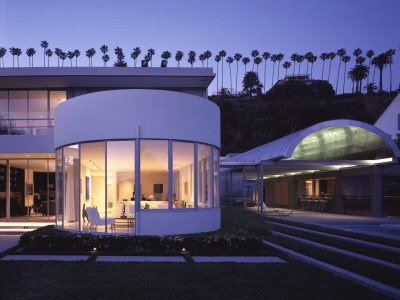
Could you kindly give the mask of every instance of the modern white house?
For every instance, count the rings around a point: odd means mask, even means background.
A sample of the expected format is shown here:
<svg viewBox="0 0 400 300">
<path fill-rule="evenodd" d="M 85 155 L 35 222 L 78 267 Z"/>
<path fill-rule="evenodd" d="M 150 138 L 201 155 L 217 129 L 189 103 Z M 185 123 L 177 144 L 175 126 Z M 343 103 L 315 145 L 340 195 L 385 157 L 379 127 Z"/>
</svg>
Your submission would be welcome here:
<svg viewBox="0 0 400 300">
<path fill-rule="evenodd" d="M 207 100 L 207 88 L 215 76 L 210 68 L 2 68 L 0 73 L 0 221 L 23 221 L 40 220 L 53 221 L 59 228 L 82 232 L 125 233 L 143 235 L 154 234 L 161 235 L 212 231 L 220 228 L 219 178 L 220 123 L 219 107 Z"/>
<path fill-rule="evenodd" d="M 398 139 L 398 135 L 400 134 L 400 94 L 398 94 L 396 98 L 395 98 L 384 112 L 376 122 L 374 125 L 379 128 L 385 132 L 394 139 Z"/>
</svg>

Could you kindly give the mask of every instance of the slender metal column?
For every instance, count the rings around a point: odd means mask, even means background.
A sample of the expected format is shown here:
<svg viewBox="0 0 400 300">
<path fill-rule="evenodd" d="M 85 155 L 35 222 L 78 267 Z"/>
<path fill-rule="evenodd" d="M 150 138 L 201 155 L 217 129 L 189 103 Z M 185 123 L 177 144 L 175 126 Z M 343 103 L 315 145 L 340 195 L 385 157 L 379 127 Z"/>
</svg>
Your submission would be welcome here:
<svg viewBox="0 0 400 300">
<path fill-rule="evenodd" d="M 140 181 L 141 183 L 140 174 L 140 127 L 138 124 L 137 128 L 135 144 L 135 197 L 135 231 L 138 236 L 140 233 L 139 222 L 140 216 L 140 202 L 141 198 Z"/>
<path fill-rule="evenodd" d="M 78 150 L 79 152 L 78 156 L 79 172 L 79 176 L 78 180 L 79 184 L 79 231 L 83 231 L 81 229 L 82 225 L 81 222 L 82 216 L 82 212 L 81 195 L 82 186 L 81 175 L 81 145 L 79 142 L 78 146 Z"/>
<path fill-rule="evenodd" d="M 62 199 L 61 207 L 62 217 L 62 227 L 64 230 L 64 209 L 65 193 L 64 186 L 65 182 L 64 173 L 64 148 L 62 148 L 62 193 L 61 191 Z"/>
<path fill-rule="evenodd" d="M 48 159 L 47 162 L 47 219 L 49 219 L 49 197 L 50 199 L 49 194 L 49 165 L 50 161 Z"/>
<path fill-rule="evenodd" d="M 243 167 L 243 207 L 245 210 L 246 206 L 246 169 L 247 168 Z"/>
<path fill-rule="evenodd" d="M 11 161 L 7 160 L 6 169 L 6 218 L 9 219 L 10 219 L 10 162 Z"/>
<path fill-rule="evenodd" d="M 106 140 L 105 143 L 105 233 L 107 233 L 107 174 L 107 146 L 108 142 Z"/>
<path fill-rule="evenodd" d="M 213 208 L 214 206 L 214 178 L 215 180 L 214 171 L 214 148 L 212 145 L 211 149 L 210 168 L 209 177 L 210 175 L 210 194 L 208 206 Z M 210 202 L 211 200 L 211 204 Z"/>
<path fill-rule="evenodd" d="M 198 144 L 199 143 L 195 142 L 194 147 L 194 208 L 197 209 L 198 207 Z"/>
<path fill-rule="evenodd" d="M 172 153 L 173 149 L 172 140 L 168 140 L 168 209 L 172 209 L 173 207 L 173 201 L 172 197 L 173 193 L 173 157 Z"/>
<path fill-rule="evenodd" d="M 263 164 L 264 163 L 260 162 L 259 173 L 259 191 L 258 200 L 261 213 L 262 216 L 263 214 Z"/>
</svg>

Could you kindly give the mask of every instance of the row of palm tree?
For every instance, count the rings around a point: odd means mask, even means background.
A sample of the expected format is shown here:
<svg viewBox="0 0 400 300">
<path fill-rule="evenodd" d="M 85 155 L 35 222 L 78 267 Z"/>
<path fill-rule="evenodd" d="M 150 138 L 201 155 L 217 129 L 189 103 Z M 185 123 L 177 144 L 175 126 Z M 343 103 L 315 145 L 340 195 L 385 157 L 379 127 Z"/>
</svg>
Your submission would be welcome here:
<svg viewBox="0 0 400 300">
<path fill-rule="evenodd" d="M 396 49 L 391 49 L 376 56 L 373 50 L 366 51 L 366 57 L 361 56 L 363 52 L 359 48 L 353 51 L 353 55 L 356 63 L 353 72 L 355 68 L 357 75 L 361 68 L 368 57 L 368 65 L 364 66 L 369 70 L 366 79 L 368 85 L 370 82 L 370 70 L 373 66 L 373 72 L 372 83 L 375 83 L 375 74 L 377 67 L 380 73 L 379 86 L 379 90 L 382 90 L 382 76 L 383 70 L 386 66 L 390 66 L 390 91 L 392 91 L 392 71 L 393 57 L 396 53 Z M 320 53 L 319 59 L 322 60 L 322 70 L 321 79 L 324 80 L 325 70 L 325 61 L 329 59 L 329 67 L 327 76 L 327 80 L 331 83 L 331 73 L 332 63 L 337 56 L 338 58 L 338 70 L 335 88 L 336 93 L 338 93 L 340 73 L 342 63 L 344 64 L 343 87 L 344 94 L 345 87 L 347 64 L 351 59 L 346 50 L 342 48 L 334 52 Z M 259 50 L 253 50 L 250 54 L 252 58 L 252 66 L 251 71 L 255 71 L 259 76 L 259 66 L 264 59 L 264 91 L 265 93 L 266 81 L 267 62 L 269 59 L 272 63 L 272 79 L 271 84 L 274 85 L 275 75 L 275 65 L 278 61 L 277 78 L 280 79 L 280 69 L 281 63 L 284 58 L 284 54 L 280 53 L 276 54 L 271 54 L 268 52 L 263 52 L 260 57 Z M 285 76 L 287 76 L 288 69 L 293 66 L 292 76 L 295 76 L 296 70 L 296 63 L 298 64 L 297 75 L 301 75 L 301 66 L 304 61 L 306 62 L 306 71 L 304 75 L 308 75 L 310 66 L 310 77 L 313 78 L 313 72 L 314 64 L 319 58 L 311 52 L 309 52 L 303 55 L 295 53 L 290 56 L 290 61 L 284 61 L 282 66 L 285 70 Z M 225 60 L 229 67 L 229 73 L 231 92 L 233 89 L 231 64 L 236 61 L 236 79 L 235 87 L 237 92 L 238 84 L 239 62 L 243 62 L 245 74 L 247 71 L 247 64 L 251 61 L 249 57 L 243 57 L 241 53 L 236 53 L 232 56 L 228 56 Z M 78 57 L 81 55 L 79 50 L 65 52 L 58 48 L 55 48 L 54 53 L 57 57 L 57 66 L 64 65 L 64 60 L 69 57 L 71 68 L 73 58 L 77 59 L 74 66 L 78 66 Z M 219 90 L 219 62 L 221 62 L 221 88 L 224 88 L 224 60 L 227 54 L 226 50 L 222 50 L 214 57 L 217 64 L 217 90 Z M 53 54 L 47 41 L 42 41 L 40 45 L 43 49 L 44 62 L 42 66 L 46 66 L 46 56 L 47 58 L 47 67 L 50 67 L 50 58 Z M 117 47 L 114 51 L 117 59 L 113 66 L 120 67 L 126 67 L 125 57 L 121 48 Z M 207 67 L 212 56 L 212 52 L 208 50 L 197 56 L 201 62 L 203 67 L 205 62 Z M 99 48 L 102 54 L 102 58 L 105 68 L 110 58 L 108 54 L 108 46 L 104 45 Z M 13 47 L 9 49 L 13 59 L 13 68 L 15 64 L 14 58 L 17 57 L 17 64 L 19 68 L 19 57 L 22 53 L 21 49 Z M 85 53 L 89 61 L 89 67 L 93 67 L 93 57 L 96 53 L 95 48 L 89 48 Z M 150 47 L 143 59 L 147 63 L 151 66 L 155 50 Z M 134 67 L 137 67 L 137 60 L 141 53 L 141 49 L 137 47 L 132 50 L 131 57 L 134 62 Z M 25 51 L 29 59 L 29 66 L 33 68 L 33 57 L 36 53 L 35 48 L 30 48 Z M 163 66 L 166 66 L 172 55 L 169 51 L 164 51 L 161 55 Z M 196 60 L 196 51 L 189 51 L 187 60 L 192 68 Z M 354 74 L 349 72 L 348 78 L 353 81 L 353 90 L 356 83 L 356 91 L 360 91 L 361 87 Z M 174 58 L 177 62 L 177 67 L 180 67 L 180 63 L 184 56 L 183 51 L 177 51 Z M 3 68 L 4 66 L 4 57 L 7 52 L 6 48 L 0 47 L 0 56 Z"/>
</svg>

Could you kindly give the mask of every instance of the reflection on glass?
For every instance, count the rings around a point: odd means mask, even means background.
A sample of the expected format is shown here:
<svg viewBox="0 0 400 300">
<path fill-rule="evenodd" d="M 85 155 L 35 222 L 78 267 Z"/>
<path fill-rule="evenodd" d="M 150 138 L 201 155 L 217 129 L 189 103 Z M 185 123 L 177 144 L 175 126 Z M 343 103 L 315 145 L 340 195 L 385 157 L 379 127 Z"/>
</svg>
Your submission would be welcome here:
<svg viewBox="0 0 400 300">
<path fill-rule="evenodd" d="M 214 147 L 213 149 L 214 153 L 214 207 L 218 207 L 220 206 L 219 199 L 219 159 L 219 151 L 218 149 Z"/>
<path fill-rule="evenodd" d="M 78 230 L 80 208 L 79 207 L 79 149 L 76 145 L 64 147 L 64 205 L 63 209 L 64 213 L 64 226 L 73 229 Z M 67 224 L 72 223 L 74 224 Z"/>
<path fill-rule="evenodd" d="M 81 144 L 81 183 L 82 187 L 80 191 L 81 195 L 81 204 L 83 210 L 83 204 L 86 207 L 95 207 L 97 210 L 101 218 L 105 217 L 105 164 L 105 142 L 94 142 L 92 143 L 87 143 Z M 84 222 L 82 225 L 82 230 L 89 230 L 88 222 Z M 94 230 L 103 232 L 106 230 L 105 226 L 98 226 L 97 229 L 91 229 Z"/>
<path fill-rule="evenodd" d="M 211 207 L 212 206 L 210 199 L 212 199 L 211 190 L 210 188 L 211 184 L 210 164 L 211 162 L 211 146 L 198 143 L 198 208 Z"/>
<path fill-rule="evenodd" d="M 50 109 L 49 116 L 50 114 L 50 119 L 54 119 L 54 111 L 57 105 L 61 103 L 66 100 L 66 91 L 50 91 Z"/>
<path fill-rule="evenodd" d="M 4 135 L 8 134 L 8 91 L 0 91 L 0 135 Z"/>
<path fill-rule="evenodd" d="M 6 217 L 6 173 L 7 161 L 3 160 L 0 160 L 0 219 Z"/>
<path fill-rule="evenodd" d="M 13 134 L 27 134 L 28 124 L 27 120 L 28 118 L 28 104 L 27 91 L 9 91 L 9 118 L 11 119 L 10 124 L 11 129 L 12 127 Z"/>
<path fill-rule="evenodd" d="M 40 135 L 47 134 L 48 116 L 48 111 L 47 90 L 42 90 L 40 91 L 29 91 L 29 126 L 30 130 L 29 134 L 38 134 Z"/>
<path fill-rule="evenodd" d="M 121 217 L 123 213 L 123 207 L 125 207 L 125 216 L 135 218 L 134 186 L 135 184 L 135 141 L 112 141 L 107 143 L 107 200 L 108 216 L 116 218 Z"/>
<path fill-rule="evenodd" d="M 62 186 L 62 150 L 61 148 L 57 150 L 56 151 L 56 225 L 59 227 L 63 226 L 62 225 L 62 191 L 63 193 Z"/>
<path fill-rule="evenodd" d="M 141 140 L 140 148 L 141 186 L 141 203 L 144 209 L 168 209 L 168 141 L 164 140 Z"/>
<path fill-rule="evenodd" d="M 29 176 L 28 167 L 28 160 L 23 159 L 21 160 L 10 160 L 10 214 L 11 218 L 25 217 L 29 217 L 29 209 L 32 204 L 33 196 L 33 187 L 32 176 Z"/>
<path fill-rule="evenodd" d="M 173 142 L 173 205 L 174 208 L 194 208 L 194 143 L 178 142 Z"/>
</svg>

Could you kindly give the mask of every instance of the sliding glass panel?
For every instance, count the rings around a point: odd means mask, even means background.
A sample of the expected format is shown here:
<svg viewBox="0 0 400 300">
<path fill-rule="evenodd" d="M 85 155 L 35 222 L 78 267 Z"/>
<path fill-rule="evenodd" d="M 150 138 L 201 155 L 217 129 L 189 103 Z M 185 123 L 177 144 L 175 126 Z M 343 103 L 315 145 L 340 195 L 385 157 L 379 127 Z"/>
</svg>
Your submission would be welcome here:
<svg viewBox="0 0 400 300">
<path fill-rule="evenodd" d="M 42 90 L 40 91 L 29 91 L 29 120 L 30 134 L 37 135 L 35 134 L 42 135 L 47 134 L 48 105 L 47 94 L 47 90 Z"/>
<path fill-rule="evenodd" d="M 56 192 L 57 190 L 56 199 L 56 225 L 59 227 L 63 226 L 62 225 L 62 191 L 63 193 L 62 184 L 62 150 L 61 148 L 56 151 Z"/>
<path fill-rule="evenodd" d="M 10 160 L 10 214 L 11 218 L 19 218 L 23 217 L 25 218 L 29 216 L 29 211 L 32 204 L 33 196 L 33 185 L 32 178 L 29 178 L 28 165 L 28 160 L 21 159 L 23 160 Z"/>
<path fill-rule="evenodd" d="M 141 205 L 145 209 L 168 209 L 168 141 L 164 140 L 141 140 L 140 150 L 141 172 Z"/>
<path fill-rule="evenodd" d="M 135 141 L 112 141 L 107 143 L 107 200 L 108 216 L 118 218 L 122 216 L 133 218 L 135 217 L 135 201 L 134 196 L 135 174 Z"/>
<path fill-rule="evenodd" d="M 30 180 L 33 184 L 33 200 L 30 211 L 30 216 L 33 218 L 42 219 L 47 217 L 48 213 L 48 160 L 29 160 L 29 168 Z"/>
<path fill-rule="evenodd" d="M 194 143 L 178 142 L 173 142 L 173 208 L 194 208 Z"/>
<path fill-rule="evenodd" d="M 21 134 L 21 135 L 28 134 L 28 108 L 27 91 L 9 91 L 9 118 L 11 119 L 10 124 L 12 134 L 18 135 Z"/>
<path fill-rule="evenodd" d="M 217 148 L 213 148 L 214 154 L 214 207 L 220 207 L 219 192 L 219 151 Z"/>
<path fill-rule="evenodd" d="M 88 212 L 89 221 L 94 225 L 91 230 L 99 232 L 105 232 L 105 219 L 104 221 L 105 213 L 105 142 L 95 142 L 93 143 L 87 143 L 81 144 L 81 179 L 82 189 L 80 190 L 81 194 L 81 201 L 82 209 L 89 207 L 95 208 L 93 218 L 98 216 L 102 219 L 100 220 L 95 219 L 91 220 L 91 216 Z M 86 220 L 82 224 L 82 230 L 89 230 L 89 225 Z"/>
<path fill-rule="evenodd" d="M 198 207 L 200 208 L 211 207 L 211 200 L 212 198 L 210 186 L 211 180 L 210 168 L 211 158 L 211 146 L 198 143 Z"/>
<path fill-rule="evenodd" d="M 78 145 L 73 145 L 64 147 L 64 206 L 63 210 L 64 214 L 64 228 L 76 230 L 80 229 L 79 228 L 79 213 L 80 211 L 79 204 L 79 150 Z"/>
<path fill-rule="evenodd" d="M 7 161 L 5 160 L 0 160 L 0 219 L 6 217 L 6 173 Z"/>
</svg>

